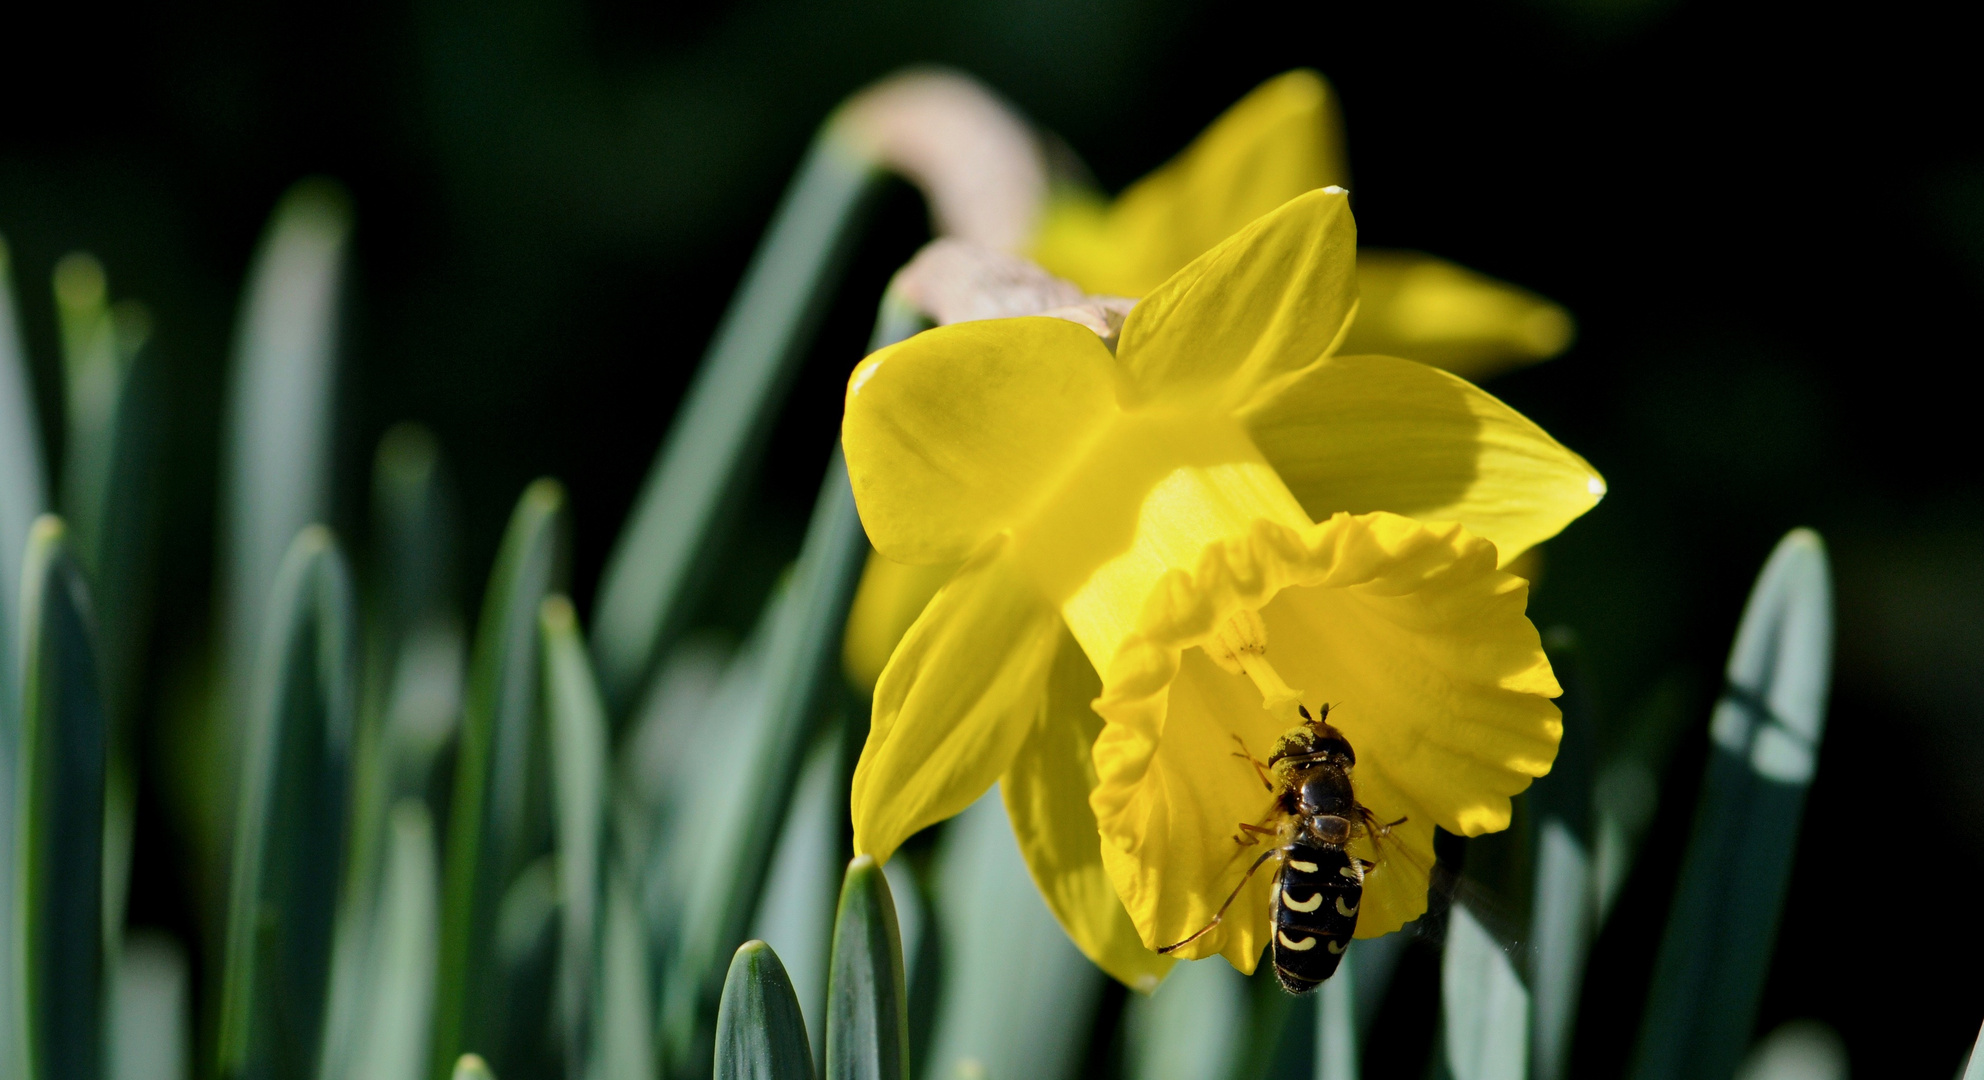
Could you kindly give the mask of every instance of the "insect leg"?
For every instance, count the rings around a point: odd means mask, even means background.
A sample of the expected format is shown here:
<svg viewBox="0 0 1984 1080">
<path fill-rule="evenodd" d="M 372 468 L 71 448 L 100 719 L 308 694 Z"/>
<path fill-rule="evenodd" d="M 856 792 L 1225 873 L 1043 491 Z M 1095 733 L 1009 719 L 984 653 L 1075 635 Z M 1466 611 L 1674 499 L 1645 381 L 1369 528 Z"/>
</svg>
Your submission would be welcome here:
<svg viewBox="0 0 1984 1080">
<path fill-rule="evenodd" d="M 1257 841 L 1252 838 L 1256 836 L 1276 836 L 1278 831 L 1272 828 L 1245 823 L 1241 823 L 1237 826 L 1243 832 L 1234 838 L 1242 847 L 1250 846 Z"/>
<path fill-rule="evenodd" d="M 1403 816 L 1391 822 L 1381 825 L 1377 824 L 1374 814 L 1369 808 L 1359 804 L 1356 808 L 1367 830 L 1376 838 L 1389 838 L 1392 829 L 1409 821 L 1409 816 Z"/>
<path fill-rule="evenodd" d="M 1155 949 L 1158 954 L 1167 954 L 1193 941 L 1214 929 L 1223 918 L 1224 914 L 1257 870 L 1270 858 L 1284 849 L 1272 848 L 1262 854 L 1252 865 L 1206 926 L 1181 941 Z"/>
<path fill-rule="evenodd" d="M 1271 775 L 1267 766 L 1253 756 L 1246 746 L 1244 741 L 1238 733 L 1233 733 L 1232 738 L 1240 746 L 1240 750 L 1231 756 L 1241 757 L 1248 761 L 1256 771 L 1265 788 L 1271 792 L 1274 790 L 1271 780 Z"/>
</svg>

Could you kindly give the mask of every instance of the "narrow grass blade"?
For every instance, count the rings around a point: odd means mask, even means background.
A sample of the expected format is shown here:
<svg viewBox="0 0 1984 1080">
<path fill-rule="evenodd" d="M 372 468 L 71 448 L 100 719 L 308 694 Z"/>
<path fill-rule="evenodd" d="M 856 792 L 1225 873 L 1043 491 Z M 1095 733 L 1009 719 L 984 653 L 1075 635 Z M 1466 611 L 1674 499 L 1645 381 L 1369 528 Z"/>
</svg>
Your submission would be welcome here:
<svg viewBox="0 0 1984 1080">
<path fill-rule="evenodd" d="M 109 1080 L 185 1080 L 191 1073 L 192 1006 L 190 968 L 186 949 L 176 940 L 157 931 L 137 931 L 127 936 L 118 955 L 107 1042 Z"/>
<path fill-rule="evenodd" d="M 356 708 L 355 603 L 343 556 L 328 529 L 312 525 L 298 534 L 281 564 L 263 623 L 262 648 L 254 672 L 247 750 L 236 813 L 221 1007 L 218 1074 L 222 1078 L 307 1078 L 315 1073 L 327 995 L 335 904 L 345 853 L 350 748 Z"/>
<path fill-rule="evenodd" d="M 15 305 L 10 249 L 0 236 L 0 613 L 1 633 L 11 635 L 19 607 L 20 581 L 15 572 L 23 565 L 30 526 L 48 507 L 47 481 L 34 389 Z M 12 671 L 0 672 L 0 680 L 12 679 Z M 9 709 L 14 695 L 6 694 Z"/>
<path fill-rule="evenodd" d="M 1360 1033 L 1357 1020 L 1358 974 L 1357 956 L 1370 947 L 1368 941 L 1353 943 L 1336 974 L 1317 991 L 1316 1015 L 1315 1080 L 1357 1080 L 1360 1074 Z"/>
<path fill-rule="evenodd" d="M 1599 765 L 1593 791 L 1594 859 L 1599 925 L 1603 925 L 1616 901 L 1658 809 L 1659 780 L 1697 712 L 1685 678 L 1678 673 L 1660 681 L 1629 710 L 1618 727 L 1621 735 Z"/>
<path fill-rule="evenodd" d="M 702 834 L 714 857 L 686 900 L 680 944 L 669 962 L 662 1005 L 664 1051 L 672 1071 L 707 1054 L 709 1024 L 720 988 L 721 958 L 744 938 L 768 869 L 763 846 L 783 818 L 804 747 L 838 667 L 841 633 L 867 546 L 841 455 L 835 448 L 791 581 L 774 602 L 763 647 L 758 719 L 734 718 L 728 721 L 756 734 L 747 753 L 731 758 L 734 777 L 750 779 L 749 794 L 719 832 Z"/>
<path fill-rule="evenodd" d="M 61 504 L 81 566 L 92 575 L 98 567 L 102 524 L 120 401 L 126 377 L 125 357 L 118 346 L 108 300 L 106 275 L 100 263 L 89 254 L 77 252 L 64 256 L 55 267 L 53 289 L 61 332 L 65 406 L 65 452 L 62 459 Z"/>
<path fill-rule="evenodd" d="M 372 482 L 373 562 L 375 573 L 369 603 L 366 733 L 376 729 L 379 769 L 376 815 L 398 797 L 425 792 L 434 758 L 453 734 L 459 719 L 465 643 L 458 615 L 454 565 L 457 529 L 453 493 L 437 439 L 425 428 L 404 423 L 388 431 L 376 450 Z"/>
<path fill-rule="evenodd" d="M 768 859 L 776 871 L 768 877 L 749 935 L 772 946 L 781 957 L 811 1031 L 825 1031 L 825 1011 L 836 905 L 842 886 L 845 839 L 849 833 L 847 771 L 843 763 L 841 727 L 838 723 L 818 733 L 800 771 L 788 810 Z"/>
<path fill-rule="evenodd" d="M 20 1080 L 97 1080 L 102 1071 L 105 982 L 101 909 L 104 788 L 107 733 L 94 650 L 87 590 L 72 557 L 61 520 L 44 515 L 30 531 L 22 578 L 19 668 L 21 691 L 13 879 L 18 954 L 11 974 L 20 1023 L 9 1063 Z"/>
<path fill-rule="evenodd" d="M 1823 544 L 1815 533 L 1803 529 L 1790 532 L 1771 554 L 1748 600 L 1727 667 L 1724 693 L 1713 714 L 1711 755 L 1655 970 L 1631 1076 L 1638 1080 L 1730 1077 L 1750 1041 L 1792 862 L 1805 796 L 1815 766 L 1830 682 L 1833 631 L 1830 572 Z"/>
<path fill-rule="evenodd" d="M 714 1080 L 811 1080 L 815 1073 L 804 1020 L 783 965 L 769 946 L 754 939 L 737 948 L 725 977 L 718 1013 L 714 1062 Z"/>
<path fill-rule="evenodd" d="M 354 746 L 350 860 L 340 907 L 322 1076 L 338 1079 L 374 1059 L 370 1003 L 379 996 L 378 947 L 389 875 L 397 866 L 391 808 L 401 798 L 426 799 L 432 761 L 453 729 L 459 713 L 464 646 L 459 625 L 451 609 L 446 565 L 453 554 L 452 515 L 441 473 L 438 444 L 426 430 L 404 424 L 386 433 L 374 458 L 371 510 L 374 534 L 371 589 L 367 601 L 362 705 Z M 426 961 L 428 1006 L 435 960 L 430 947 Z M 424 1011 L 420 1071 L 427 1069 Z"/>
<path fill-rule="evenodd" d="M 53 286 L 62 339 L 66 439 L 59 500 L 77 562 L 92 586 L 100 679 L 110 729 L 105 854 L 105 949 L 114 957 L 123 925 L 136 803 L 135 706 L 149 612 L 150 545 L 159 475 L 157 386 L 154 366 L 141 359 L 151 329 L 143 307 L 128 301 L 111 307 L 104 268 L 88 254 L 71 253 L 56 264 Z"/>
<path fill-rule="evenodd" d="M 1178 964 L 1151 996 L 1133 995 L 1125 1006 L 1127 1074 L 1132 1080 L 1230 1080 L 1249 1051 L 1244 1042 L 1248 1033 L 1248 981 L 1221 957 Z"/>
<path fill-rule="evenodd" d="M 311 180 L 292 186 L 275 208 L 249 274 L 236 333 L 222 438 L 221 522 L 225 691 L 237 721 L 229 746 L 238 749 L 263 610 L 283 555 L 300 528 L 329 519 L 336 364 L 343 270 L 352 220 L 348 197 L 329 181 Z"/>
<path fill-rule="evenodd" d="M 1980 1033 L 1966 1059 L 1961 1073 L 1958 1080 L 1984 1080 L 1984 1056 L 1978 1053 L 1979 1048 L 1984 1046 L 1984 1029 L 1980 1029 Z"/>
<path fill-rule="evenodd" d="M 846 871 L 835 920 L 828 987 L 825 1076 L 830 1080 L 905 1080 L 909 1075 L 905 973 L 895 907 L 884 873 L 871 855 L 854 857 Z"/>
<path fill-rule="evenodd" d="M 881 174 L 831 124 L 821 132 L 787 192 L 707 352 L 607 564 L 600 587 L 593 646 L 603 690 L 615 716 L 627 712 L 653 664 L 681 628 L 704 576 L 697 571 L 724 536 L 726 521 L 828 301 Z"/>
<path fill-rule="evenodd" d="M 1352 946 L 1344 964 L 1355 969 L 1352 987 L 1355 1025 L 1359 1044 L 1371 1031 L 1390 986 L 1409 945 L 1409 938 L 1402 932 L 1375 939 L 1368 939 Z"/>
<path fill-rule="evenodd" d="M 1442 966 L 1442 1030 L 1448 1073 L 1456 1080 L 1522 1080 L 1527 1075 L 1531 1001 L 1509 957 L 1464 903 L 1455 903 L 1450 910 Z"/>
<path fill-rule="evenodd" d="M 1532 990 L 1531 1049 L 1533 1080 L 1560 1080 L 1565 1076 L 1586 955 L 1596 928 L 1598 898 L 1593 863 L 1593 777 L 1595 764 L 1596 728 L 1580 665 L 1575 636 L 1559 627 L 1545 635 L 1546 649 L 1565 693 L 1558 700 L 1565 728 L 1551 772 L 1535 782 L 1525 796 L 1535 819 L 1531 919 L 1528 935 L 1528 984 Z"/>
<path fill-rule="evenodd" d="M 926 891 L 908 858 L 893 858 L 884 867 L 896 908 L 904 958 L 907 995 L 909 1058 L 912 1068 L 928 1060 L 943 975 L 941 935 L 935 931 Z"/>
<path fill-rule="evenodd" d="M 561 915 L 558 996 L 568 1076 L 585 1076 L 594 1053 L 591 1025 L 601 934 L 604 830 L 607 804 L 607 741 L 606 720 L 574 609 L 566 597 L 556 594 L 543 602 L 540 609 L 545 708 L 551 773 Z"/>
<path fill-rule="evenodd" d="M 0 657 L 14 658 L 23 564 L 31 525 L 48 507 L 40 429 L 32 380 L 16 314 L 9 247 L 0 236 Z M 18 693 L 16 665 L 10 659 L 0 663 L 0 869 L 10 873 L 15 861 L 13 854 Z M 0 889 L 0 971 L 13 971 L 12 946 L 15 922 L 12 889 Z M 14 979 L 0 979 L 0 1047 L 15 1046 L 16 1005 L 12 997 Z"/>
<path fill-rule="evenodd" d="M 555 1042 L 560 918 L 557 855 L 545 854 L 524 868 L 505 890 L 498 909 L 489 978 L 476 992 L 484 999 L 479 1003 L 490 1019 L 486 1056 L 514 1064 L 504 1066 L 510 1075 L 556 1076 L 564 1069 L 560 1046 Z"/>
<path fill-rule="evenodd" d="M 1566 1074 L 1585 959 L 1596 924 L 1596 893 L 1589 847 L 1565 819 L 1553 816 L 1540 822 L 1537 839 L 1535 895 L 1529 943 L 1530 984 L 1534 991 L 1531 1038 L 1535 1080 L 1560 1080 Z"/>
<path fill-rule="evenodd" d="M 402 638 L 422 621 L 453 604 L 456 519 L 452 489 L 439 440 L 429 429 L 415 424 L 398 424 L 386 432 L 375 449 L 371 485 L 371 504 L 376 587 L 371 599 L 388 639 Z"/>
<path fill-rule="evenodd" d="M 532 805 L 534 771 L 541 783 L 544 763 L 533 752 L 533 735 L 538 730 L 539 612 L 544 598 L 562 587 L 568 555 L 565 495 L 555 481 L 538 480 L 525 491 L 511 517 L 483 601 L 464 709 L 455 775 L 444 876 L 440 963 L 437 982 L 434 1077 L 446 1076 L 462 1053 L 474 1048 L 493 1056 L 496 1067 L 509 1068 L 495 1047 L 504 1033 L 498 1026 L 508 988 L 495 985 L 499 907 L 524 868 L 550 846 L 548 807 Z"/>
<path fill-rule="evenodd" d="M 1405 933 L 1352 942 L 1336 973 L 1316 991 L 1309 1006 L 1290 1009 L 1286 1023 L 1313 1023 L 1312 1035 L 1305 1040 L 1298 1031 L 1286 1031 L 1269 1075 L 1277 1077 L 1307 1075 L 1319 1080 L 1357 1080 L 1366 1041 L 1409 940 Z"/>
<path fill-rule="evenodd" d="M 1756 1044 L 1745 1057 L 1735 1073 L 1736 1080 L 1847 1080 L 1850 1073 L 1847 1048 L 1841 1035 L 1827 1023 L 1813 1019 L 1797 1019 L 1781 1024 Z"/>
<path fill-rule="evenodd" d="M 602 1080 L 656 1080 L 652 1028 L 654 1015 L 649 944 L 632 887 L 617 870 L 608 868 L 598 994 L 594 996 L 595 1020 Z"/>
<path fill-rule="evenodd" d="M 665 1076 L 701 1068 L 689 1042 L 670 1043 L 670 1024 L 680 1031 L 674 1039 L 693 1040 L 702 971 L 688 964 L 693 932 L 704 934 L 727 890 L 737 856 L 735 847 L 764 842 L 745 833 L 755 816 L 749 802 L 766 794 L 755 785 L 734 782 L 740 762 L 756 760 L 773 722 L 766 707 L 769 693 L 766 662 L 770 641 L 790 601 L 791 575 L 778 585 L 748 638 L 732 657 L 706 701 L 673 730 L 678 736 L 655 819 L 654 847 L 646 871 L 642 908 L 663 974 L 657 1005 Z"/>
<path fill-rule="evenodd" d="M 436 957 L 434 940 L 438 919 L 439 869 L 432 818 L 424 802 L 411 798 L 400 801 L 391 812 L 384 872 L 379 899 L 370 927 L 364 976 L 358 1002 L 362 1013 L 345 1059 L 348 1071 L 342 1074 L 323 1073 L 330 1080 L 421 1080 L 428 1067 Z"/>
<path fill-rule="evenodd" d="M 742 796 L 741 785 L 727 783 L 724 763 L 735 759 L 729 746 L 743 737 L 735 720 L 753 718 L 759 711 L 746 705 L 755 697 L 758 667 L 737 658 L 761 647 L 768 616 L 762 616 L 748 646 L 735 652 L 713 639 L 690 640 L 677 645 L 650 688 L 636 718 L 616 752 L 616 849 L 625 862 L 656 964 L 678 943 L 681 917 L 698 870 L 695 861 L 717 855 L 709 841 L 716 806 Z"/>
<path fill-rule="evenodd" d="M 1028 872 L 996 787 L 947 825 L 939 853 L 935 913 L 944 940 L 944 989 L 925 1076 L 951 1078 L 963 1070 L 983 1070 L 982 1076 L 1063 1080 L 1076 1075 L 1082 1063 L 1105 977 L 1071 942 L 1041 898 Z"/>
</svg>

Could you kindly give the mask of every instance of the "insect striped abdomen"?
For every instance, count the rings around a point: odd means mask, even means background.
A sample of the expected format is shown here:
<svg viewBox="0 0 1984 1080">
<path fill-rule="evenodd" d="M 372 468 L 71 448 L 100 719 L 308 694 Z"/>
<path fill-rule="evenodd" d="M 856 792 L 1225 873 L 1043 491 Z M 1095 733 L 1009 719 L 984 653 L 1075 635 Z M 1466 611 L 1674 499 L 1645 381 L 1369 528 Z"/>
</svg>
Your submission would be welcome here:
<svg viewBox="0 0 1984 1080">
<path fill-rule="evenodd" d="M 1296 843 L 1286 850 L 1273 892 L 1272 920 L 1274 932 L 1272 954 L 1279 982 L 1291 993 L 1307 993 L 1335 972 L 1354 931 L 1363 888 L 1361 877 L 1344 850 Z"/>
</svg>

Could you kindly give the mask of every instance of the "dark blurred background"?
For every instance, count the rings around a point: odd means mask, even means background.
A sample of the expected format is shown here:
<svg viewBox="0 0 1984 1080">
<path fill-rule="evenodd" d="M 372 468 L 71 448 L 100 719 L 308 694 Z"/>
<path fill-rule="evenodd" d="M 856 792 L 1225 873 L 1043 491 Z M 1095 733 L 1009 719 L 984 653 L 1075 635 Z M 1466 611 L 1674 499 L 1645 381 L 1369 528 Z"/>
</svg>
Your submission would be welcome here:
<svg viewBox="0 0 1984 1080">
<path fill-rule="evenodd" d="M 1761 1023 L 1817 1015 L 1843 1032 L 1860 1074 L 1950 1076 L 1984 1016 L 1984 935 L 1970 883 L 1984 853 L 1984 535 L 1970 369 L 1984 281 L 1984 142 L 1973 43 L 1954 7 L 1811 8 L 1679 0 L 1528 0 L 1268 7 L 1188 0 L 874 0 L 836 5 L 780 0 L 669 6 L 616 0 L 416 0 L 412 4 L 56 6 L 6 14 L 0 41 L 0 231 L 9 239 L 45 422 L 60 424 L 48 271 L 66 250 L 93 250 L 109 269 L 112 294 L 148 302 L 172 400 L 158 665 L 181 664 L 207 629 L 219 388 L 241 279 L 266 215 L 285 186 L 309 173 L 342 180 L 358 206 L 356 305 L 346 342 L 344 528 L 357 530 L 370 449 L 390 423 L 420 419 L 440 433 L 462 496 L 471 602 L 516 494 L 535 475 L 559 475 L 574 494 L 581 606 L 719 313 L 810 133 L 839 98 L 902 64 L 937 60 L 975 73 L 1068 141 L 1112 190 L 1161 162 L 1253 84 L 1293 66 L 1314 66 L 1335 82 L 1346 110 L 1359 225 L 1368 244 L 1425 249 L 1548 294 L 1576 313 L 1582 334 L 1571 354 L 1491 386 L 1597 465 L 1612 485 L 1605 503 L 1549 546 L 1533 615 L 1578 630 L 1601 718 L 1679 701 L 1693 719 L 1668 772 L 1652 841 L 1594 955 L 1576 1073 L 1616 1075 L 1629 1048 L 1706 746 L 1703 722 L 1749 581 L 1786 528 L 1812 524 L 1830 541 L 1839 591 L 1838 669 L 1827 736 Z M 925 236 L 921 205 L 905 188 L 888 199 L 788 411 L 708 620 L 741 626 L 796 542 L 838 424 L 839 383 L 859 352 L 882 280 Z M 162 828 L 145 815 L 133 918 L 197 932 Z"/>
</svg>

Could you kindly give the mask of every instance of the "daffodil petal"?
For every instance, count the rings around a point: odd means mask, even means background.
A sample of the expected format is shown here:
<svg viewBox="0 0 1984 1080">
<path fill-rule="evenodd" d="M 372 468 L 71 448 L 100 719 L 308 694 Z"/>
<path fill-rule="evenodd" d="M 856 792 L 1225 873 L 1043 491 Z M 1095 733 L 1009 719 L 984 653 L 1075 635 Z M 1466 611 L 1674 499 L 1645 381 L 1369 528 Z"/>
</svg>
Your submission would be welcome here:
<svg viewBox="0 0 1984 1080">
<path fill-rule="evenodd" d="M 877 550 L 895 561 L 916 564 L 958 562 L 1026 511 L 1054 482 L 1115 411 L 1116 362 L 1094 332 L 1062 319 L 1033 317 L 961 323 L 934 329 L 873 354 L 856 368 L 848 384 L 842 441 L 863 525 Z"/>
<path fill-rule="evenodd" d="M 1345 191 L 1325 188 L 1301 195 L 1253 222 L 1179 271 L 1138 303 L 1124 322 L 1117 354 L 1143 394 L 1152 399 L 1239 408 L 1269 394 L 1324 357 L 1338 344 L 1355 307 L 1355 228 Z"/>
<path fill-rule="evenodd" d="M 1339 512 L 1387 511 L 1426 521 L 1453 521 L 1495 544 L 1503 566 L 1593 507 L 1605 492 L 1605 482 L 1590 465 L 1515 410 L 1456 376 L 1412 361 L 1376 356 L 1335 356 L 1243 416 L 1253 440 L 1315 521 Z"/>
<path fill-rule="evenodd" d="M 865 692 L 872 692 L 884 666 L 899 642 L 940 588 L 959 568 L 954 564 L 909 565 L 895 562 L 871 551 L 854 598 L 843 640 L 843 668 L 852 684 Z"/>
<path fill-rule="evenodd" d="M 851 804 L 856 850 L 885 861 L 907 837 L 970 806 L 1003 773 L 1045 708 L 1049 674 L 1062 632 L 1059 614 L 1013 569 L 1002 538 L 987 544 L 939 591 L 907 633 L 882 672 L 875 694 L 871 727 L 852 782 Z"/>
<path fill-rule="evenodd" d="M 1146 949 L 1102 865 L 1098 830 L 1087 800 L 1097 781 L 1090 750 L 1103 725 L 1090 704 L 1102 687 L 1091 665 L 1072 637 L 1063 632 L 1053 668 L 1044 723 L 1035 728 L 1000 782 L 1005 805 L 1033 878 L 1047 904 L 1075 944 L 1102 969 L 1132 989 L 1153 991 L 1175 961 Z"/>
<path fill-rule="evenodd" d="M 1356 749 L 1355 793 L 1382 823 L 1404 817 L 1398 847 L 1429 857 L 1431 825 L 1468 836 L 1507 827 L 1511 796 L 1551 767 L 1561 732 L 1556 681 L 1525 612 L 1526 584 L 1496 569 L 1494 548 L 1455 525 L 1432 528 L 1393 514 L 1333 517 L 1301 531 L 1262 520 L 1248 534 L 1207 548 L 1193 571 L 1172 571 L 1150 595 L 1139 626 L 1108 667 L 1097 709 L 1107 722 L 1093 749 L 1099 782 L 1090 799 L 1103 837 L 1103 861 L 1146 945 L 1170 944 L 1204 927 L 1262 849 L 1236 839 L 1239 824 L 1267 821 L 1272 797 L 1238 748 L 1262 758 L 1282 731 L 1246 678 L 1221 670 L 1200 647 L 1237 611 L 1258 609 L 1267 629 L 1266 654 L 1312 707 L 1335 704 L 1329 717 Z M 1269 940 L 1266 867 L 1243 890 L 1216 928 L 1180 951 L 1182 957 L 1222 954 L 1248 972 Z M 1370 919 L 1360 915 L 1360 937 L 1384 931 L 1424 911 L 1424 878 L 1402 854 L 1388 868 L 1380 850 L 1381 881 L 1373 889 Z"/>
<path fill-rule="evenodd" d="M 1532 292 L 1467 269 L 1446 260 L 1416 252 L 1366 249 L 1358 253 L 1359 312 L 1342 348 L 1344 352 L 1396 355 L 1418 360 L 1474 380 L 1556 356 L 1571 344 L 1576 324 L 1563 308 Z"/>
<path fill-rule="evenodd" d="M 1316 71 L 1289 71 L 1262 84 L 1220 116 L 1178 156 L 1126 189 L 1112 205 L 1085 191 L 1062 190 L 1052 194 L 1031 253 L 1042 266 L 1096 294 L 1144 296 L 1186 264 L 1249 223 L 1307 190 L 1347 182 L 1340 120 L 1331 87 Z"/>
</svg>

